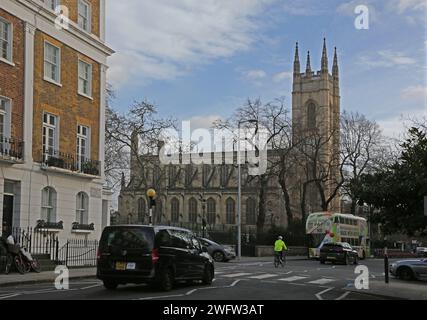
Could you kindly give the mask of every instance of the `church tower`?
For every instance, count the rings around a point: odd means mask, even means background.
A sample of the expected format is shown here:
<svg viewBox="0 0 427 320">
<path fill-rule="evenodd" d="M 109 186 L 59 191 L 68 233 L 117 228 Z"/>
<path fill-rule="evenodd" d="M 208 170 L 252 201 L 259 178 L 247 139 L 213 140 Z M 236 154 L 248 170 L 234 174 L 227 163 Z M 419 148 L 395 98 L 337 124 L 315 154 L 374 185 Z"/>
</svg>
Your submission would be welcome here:
<svg viewBox="0 0 427 320">
<path fill-rule="evenodd" d="M 334 163 L 333 169 L 330 173 L 331 177 L 325 185 L 326 198 L 335 190 L 333 181 L 339 179 L 338 161 L 340 152 L 340 93 L 338 60 L 336 48 L 335 49 L 332 71 L 333 72 L 329 73 L 329 63 L 327 50 L 326 39 L 324 39 L 322 55 L 320 63 L 320 71 L 314 72 L 312 68 L 311 61 L 310 52 L 308 52 L 305 72 L 301 73 L 301 68 L 299 54 L 299 47 L 297 42 L 294 63 L 292 105 L 292 113 L 294 142 L 301 141 L 314 132 L 323 139 L 321 152 L 322 162 L 327 163 Z M 307 214 L 311 212 L 322 211 L 321 204 L 318 193 L 312 184 L 307 192 Z M 330 204 L 329 211 L 340 211 L 340 199 L 338 197 Z M 299 190 L 297 198 L 301 198 L 301 193 Z M 303 175 L 302 171 L 297 175 Z"/>
</svg>

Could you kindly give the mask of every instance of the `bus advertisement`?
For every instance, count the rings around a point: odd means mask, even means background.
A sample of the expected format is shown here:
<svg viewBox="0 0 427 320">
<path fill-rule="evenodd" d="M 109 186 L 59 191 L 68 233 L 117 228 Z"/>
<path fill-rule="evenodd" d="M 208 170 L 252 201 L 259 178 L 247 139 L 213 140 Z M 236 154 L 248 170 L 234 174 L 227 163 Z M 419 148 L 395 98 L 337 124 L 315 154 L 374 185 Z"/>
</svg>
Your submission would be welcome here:
<svg viewBox="0 0 427 320">
<path fill-rule="evenodd" d="M 369 249 L 370 245 L 369 241 L 367 220 L 365 218 L 354 216 L 355 215 L 327 212 L 309 214 L 306 224 L 306 232 L 308 239 L 309 258 L 319 258 L 320 250 L 325 243 L 330 243 L 345 242 L 350 244 L 358 253 L 360 259 L 364 259 L 370 255 Z"/>
</svg>

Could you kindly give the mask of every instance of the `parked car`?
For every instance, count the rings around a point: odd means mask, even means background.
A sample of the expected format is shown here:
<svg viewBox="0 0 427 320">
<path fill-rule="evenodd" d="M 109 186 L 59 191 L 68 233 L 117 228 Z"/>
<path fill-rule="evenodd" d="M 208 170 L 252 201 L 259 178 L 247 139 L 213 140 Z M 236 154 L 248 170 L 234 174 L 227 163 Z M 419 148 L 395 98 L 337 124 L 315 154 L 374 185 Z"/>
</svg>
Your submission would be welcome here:
<svg viewBox="0 0 427 320">
<path fill-rule="evenodd" d="M 416 259 L 412 260 L 404 260 L 396 262 L 391 264 L 389 270 L 392 275 L 401 279 L 409 281 L 414 279 L 421 280 L 427 280 L 427 259 Z"/>
<path fill-rule="evenodd" d="M 427 247 L 419 247 L 416 249 L 416 253 L 417 257 L 422 257 L 427 258 Z"/>
<path fill-rule="evenodd" d="M 208 251 L 208 252 L 211 256 L 217 262 L 227 262 L 231 260 L 236 258 L 236 254 L 234 249 L 232 247 L 219 244 L 211 240 L 204 238 L 200 238 L 199 240 L 201 241 L 202 245 L 206 247 Z"/>
<path fill-rule="evenodd" d="M 130 283 L 135 284 L 147 283 L 166 291 L 172 290 L 174 282 L 183 280 L 187 281 L 200 280 L 206 285 L 210 285 L 214 277 L 214 263 L 212 258 L 191 231 L 185 229 L 162 226 L 154 227 L 148 226 L 120 225 L 105 228 L 102 234 L 97 255 L 97 277 L 103 281 L 105 288 L 113 290 L 118 286 Z"/>
<path fill-rule="evenodd" d="M 343 264 L 347 265 L 351 263 L 358 264 L 359 259 L 357 251 L 352 248 L 350 244 L 341 242 L 336 243 L 327 243 L 322 246 L 320 250 L 320 263 L 323 264 L 327 261 L 345 263 Z"/>
</svg>

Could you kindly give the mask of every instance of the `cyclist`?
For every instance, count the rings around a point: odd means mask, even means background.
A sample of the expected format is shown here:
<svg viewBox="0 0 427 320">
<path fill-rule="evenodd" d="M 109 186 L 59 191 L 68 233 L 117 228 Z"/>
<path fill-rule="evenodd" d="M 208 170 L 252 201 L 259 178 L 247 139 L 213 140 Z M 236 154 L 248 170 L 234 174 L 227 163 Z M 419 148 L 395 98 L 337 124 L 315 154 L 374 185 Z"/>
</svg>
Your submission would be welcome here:
<svg viewBox="0 0 427 320">
<path fill-rule="evenodd" d="M 277 255 L 281 261 L 284 262 L 284 258 L 285 258 L 284 254 L 287 249 L 287 247 L 284 241 L 282 236 L 279 236 L 277 242 L 276 240 L 274 247 L 276 257 Z"/>
</svg>

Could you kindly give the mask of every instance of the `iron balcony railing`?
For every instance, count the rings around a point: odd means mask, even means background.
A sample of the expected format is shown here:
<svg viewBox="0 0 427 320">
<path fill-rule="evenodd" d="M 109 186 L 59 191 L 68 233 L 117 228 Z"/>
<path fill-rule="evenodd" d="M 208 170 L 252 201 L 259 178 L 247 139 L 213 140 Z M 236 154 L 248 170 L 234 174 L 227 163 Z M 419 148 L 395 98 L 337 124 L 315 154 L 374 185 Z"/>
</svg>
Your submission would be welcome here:
<svg viewBox="0 0 427 320">
<path fill-rule="evenodd" d="M 49 167 L 58 168 L 68 170 L 72 172 L 85 174 L 95 176 L 100 176 L 101 170 L 101 162 L 87 158 L 77 157 L 74 155 L 61 152 L 57 150 L 50 149 L 46 150 L 42 149 L 42 155 L 40 161 L 44 166 Z"/>
<path fill-rule="evenodd" d="M 78 222 L 74 222 L 72 225 L 72 230 L 85 231 L 93 231 L 95 230 L 95 226 L 94 223 L 88 224 L 82 224 Z"/>
<path fill-rule="evenodd" d="M 24 142 L 18 139 L 2 137 L 0 135 L 0 158 L 10 160 L 16 160 L 20 161 L 23 160 L 24 152 Z"/>
</svg>

